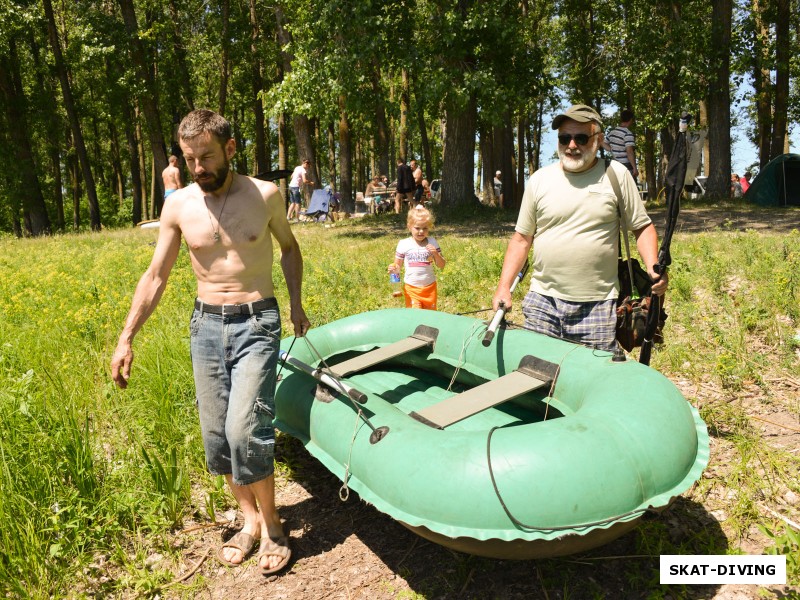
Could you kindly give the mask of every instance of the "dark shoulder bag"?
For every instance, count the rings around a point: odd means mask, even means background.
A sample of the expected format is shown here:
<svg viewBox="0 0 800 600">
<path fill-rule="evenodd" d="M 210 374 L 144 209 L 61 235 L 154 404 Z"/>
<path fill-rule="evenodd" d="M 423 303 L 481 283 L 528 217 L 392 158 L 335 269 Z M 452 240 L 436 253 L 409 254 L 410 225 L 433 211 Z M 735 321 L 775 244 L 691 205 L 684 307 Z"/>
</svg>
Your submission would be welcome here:
<svg viewBox="0 0 800 600">
<path fill-rule="evenodd" d="M 620 236 L 624 242 L 626 258 L 618 257 L 618 274 L 620 289 L 617 305 L 617 312 L 616 339 L 625 350 L 630 352 L 633 348 L 641 346 L 644 338 L 645 327 L 650 306 L 650 297 L 652 282 L 648 273 L 641 265 L 638 260 L 631 258 L 629 245 L 627 219 L 626 213 L 622 204 L 622 194 L 617 177 L 610 165 L 608 160 L 606 173 L 617 198 L 617 209 L 620 220 Z M 660 326 L 655 336 L 661 338 Z"/>
</svg>

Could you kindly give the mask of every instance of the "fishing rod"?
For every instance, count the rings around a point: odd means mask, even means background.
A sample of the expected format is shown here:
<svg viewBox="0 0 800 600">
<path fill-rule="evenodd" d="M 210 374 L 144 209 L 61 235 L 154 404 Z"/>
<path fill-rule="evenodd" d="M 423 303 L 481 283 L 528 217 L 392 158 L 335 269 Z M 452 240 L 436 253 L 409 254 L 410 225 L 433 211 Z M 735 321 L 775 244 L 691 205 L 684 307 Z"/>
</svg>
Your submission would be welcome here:
<svg viewBox="0 0 800 600">
<path fill-rule="evenodd" d="M 503 301 L 501 301 L 498 309 L 489 325 L 482 341 L 483 347 L 488 347 L 491 343 L 495 335 L 495 333 L 505 315 L 507 310 Z M 529 262 L 527 258 L 521 270 L 514 279 L 510 288 L 510 292 L 512 295 L 517 285 L 525 276 L 529 267 Z"/>
<path fill-rule="evenodd" d="M 666 195 L 667 207 L 665 231 L 661 246 L 658 253 L 657 261 L 653 268 L 658 275 L 664 276 L 671 262 L 670 246 L 680 210 L 680 201 L 685 183 L 688 159 L 688 145 L 687 130 L 692 118 L 691 114 L 684 112 L 681 117 L 678 134 L 669 161 L 666 174 Z M 649 365 L 655 336 L 661 323 L 666 318 L 661 303 L 661 297 L 651 292 L 650 301 L 639 359 L 642 364 Z"/>
</svg>

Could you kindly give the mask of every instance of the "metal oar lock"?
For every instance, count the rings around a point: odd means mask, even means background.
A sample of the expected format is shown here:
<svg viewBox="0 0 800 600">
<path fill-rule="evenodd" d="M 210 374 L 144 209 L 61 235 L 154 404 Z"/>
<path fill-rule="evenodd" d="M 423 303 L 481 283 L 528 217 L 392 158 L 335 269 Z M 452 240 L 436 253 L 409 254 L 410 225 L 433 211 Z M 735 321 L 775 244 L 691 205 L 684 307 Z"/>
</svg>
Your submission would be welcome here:
<svg viewBox="0 0 800 600">
<path fill-rule="evenodd" d="M 312 366 L 290 355 L 285 351 L 281 351 L 279 355 L 280 360 L 286 362 L 314 378 L 329 389 L 345 396 L 351 401 L 363 420 L 371 428 L 370 443 L 375 444 L 388 434 L 389 428 L 385 426 L 375 427 L 364 414 L 360 406 L 366 403 L 368 399 L 367 395 L 346 382 L 321 368 Z M 321 394 L 316 394 L 317 398 L 324 402 L 330 402 L 333 398 L 326 398 Z"/>
</svg>

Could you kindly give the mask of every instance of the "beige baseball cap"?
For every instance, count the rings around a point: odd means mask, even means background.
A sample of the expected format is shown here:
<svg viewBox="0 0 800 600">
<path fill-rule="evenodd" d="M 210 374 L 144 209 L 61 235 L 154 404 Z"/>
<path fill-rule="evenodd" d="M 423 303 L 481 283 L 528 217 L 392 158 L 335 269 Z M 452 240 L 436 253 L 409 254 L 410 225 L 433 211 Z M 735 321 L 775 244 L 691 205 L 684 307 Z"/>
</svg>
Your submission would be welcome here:
<svg viewBox="0 0 800 600">
<path fill-rule="evenodd" d="M 592 107 L 582 104 L 576 104 L 571 106 L 565 111 L 555 117 L 552 123 L 552 129 L 557 130 L 565 119 L 571 119 L 577 122 L 584 123 L 592 121 L 596 122 L 602 130 L 603 125 L 601 117 Z"/>
</svg>

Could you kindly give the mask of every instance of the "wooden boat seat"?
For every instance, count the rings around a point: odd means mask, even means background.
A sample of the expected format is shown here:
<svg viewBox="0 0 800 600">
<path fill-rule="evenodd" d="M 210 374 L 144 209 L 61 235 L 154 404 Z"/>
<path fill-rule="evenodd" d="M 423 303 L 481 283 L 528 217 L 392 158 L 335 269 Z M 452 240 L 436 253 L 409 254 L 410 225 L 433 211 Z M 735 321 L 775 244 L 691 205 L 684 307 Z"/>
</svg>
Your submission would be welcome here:
<svg viewBox="0 0 800 600">
<path fill-rule="evenodd" d="M 330 372 L 339 377 L 344 377 L 350 374 L 364 370 L 375 365 L 392 359 L 415 350 L 428 347 L 432 350 L 440 330 L 420 324 L 412 335 L 399 341 L 371 351 L 330 367 Z"/>
<path fill-rule="evenodd" d="M 527 354 L 522 359 L 517 369 L 505 375 L 418 411 L 414 411 L 409 415 L 418 421 L 435 428 L 442 429 L 475 414 L 542 387 L 550 388 L 557 377 L 558 365 Z"/>
</svg>

